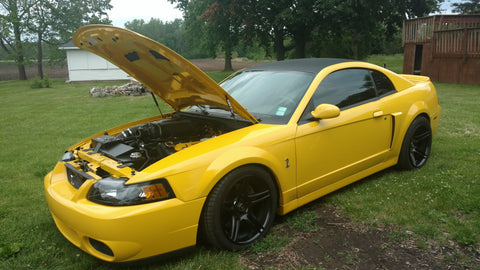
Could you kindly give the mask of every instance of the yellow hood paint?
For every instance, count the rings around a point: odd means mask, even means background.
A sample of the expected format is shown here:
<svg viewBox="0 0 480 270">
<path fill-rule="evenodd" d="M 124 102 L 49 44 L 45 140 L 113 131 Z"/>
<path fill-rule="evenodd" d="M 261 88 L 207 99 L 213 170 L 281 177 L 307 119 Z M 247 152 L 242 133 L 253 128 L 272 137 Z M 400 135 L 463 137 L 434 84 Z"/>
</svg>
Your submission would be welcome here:
<svg viewBox="0 0 480 270">
<path fill-rule="evenodd" d="M 114 64 L 129 74 L 143 84 L 176 111 L 195 105 L 208 105 L 221 108 L 230 112 L 230 108 L 241 117 L 254 123 L 258 122 L 252 115 L 235 100 L 229 94 L 207 75 L 183 57 L 161 44 L 144 36 L 128 30 L 108 25 L 88 25 L 77 30 L 73 37 L 74 44 L 78 47 L 98 55 Z"/>
</svg>

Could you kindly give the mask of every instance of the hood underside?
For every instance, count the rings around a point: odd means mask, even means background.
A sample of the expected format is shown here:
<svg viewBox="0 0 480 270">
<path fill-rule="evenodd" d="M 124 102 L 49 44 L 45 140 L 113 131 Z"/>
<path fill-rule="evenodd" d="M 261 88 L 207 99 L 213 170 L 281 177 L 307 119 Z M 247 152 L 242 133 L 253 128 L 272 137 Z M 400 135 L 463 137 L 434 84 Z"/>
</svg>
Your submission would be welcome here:
<svg viewBox="0 0 480 270">
<path fill-rule="evenodd" d="M 73 43 L 78 47 L 96 54 L 117 66 L 142 83 L 176 111 L 195 105 L 207 105 L 220 108 L 228 111 L 232 110 L 241 117 L 254 123 L 258 122 L 252 115 L 206 74 L 181 56 L 163 45 L 146 37 L 126 29 L 105 25 L 90 25 L 79 28 L 73 36 Z"/>
</svg>

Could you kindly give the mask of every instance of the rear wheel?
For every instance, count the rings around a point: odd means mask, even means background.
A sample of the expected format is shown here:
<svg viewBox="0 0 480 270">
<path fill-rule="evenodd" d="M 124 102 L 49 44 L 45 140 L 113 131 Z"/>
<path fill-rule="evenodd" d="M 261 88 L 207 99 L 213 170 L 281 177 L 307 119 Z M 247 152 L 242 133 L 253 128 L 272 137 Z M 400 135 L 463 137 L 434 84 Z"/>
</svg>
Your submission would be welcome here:
<svg viewBox="0 0 480 270">
<path fill-rule="evenodd" d="M 405 170 L 412 170 L 420 168 L 425 165 L 429 157 L 431 149 L 432 139 L 432 133 L 429 121 L 425 116 L 419 116 L 412 122 L 405 135 L 398 161 L 398 168 Z"/>
<path fill-rule="evenodd" d="M 214 188 L 208 197 L 202 215 L 201 225 L 204 236 L 209 243 L 218 248 L 233 250 L 240 250 L 250 247 L 252 243 L 264 237 L 271 226 L 273 222 L 277 205 L 277 193 L 275 184 L 270 174 L 260 166 L 250 165 L 235 169 L 224 177 Z"/>
</svg>

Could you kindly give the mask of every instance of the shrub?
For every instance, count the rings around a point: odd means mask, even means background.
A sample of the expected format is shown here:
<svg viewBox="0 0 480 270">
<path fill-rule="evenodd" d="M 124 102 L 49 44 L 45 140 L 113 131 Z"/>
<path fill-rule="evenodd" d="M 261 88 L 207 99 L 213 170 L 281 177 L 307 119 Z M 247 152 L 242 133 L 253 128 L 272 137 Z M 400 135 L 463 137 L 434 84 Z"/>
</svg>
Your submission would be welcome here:
<svg viewBox="0 0 480 270">
<path fill-rule="evenodd" d="M 44 78 L 42 79 L 38 77 L 37 77 L 33 80 L 30 86 L 32 89 L 41 88 L 50 88 L 52 83 L 49 77 L 48 76 L 44 76 Z"/>
<path fill-rule="evenodd" d="M 39 88 L 43 88 L 43 81 L 38 77 L 36 77 L 32 82 L 30 86 L 32 89 Z"/>
</svg>

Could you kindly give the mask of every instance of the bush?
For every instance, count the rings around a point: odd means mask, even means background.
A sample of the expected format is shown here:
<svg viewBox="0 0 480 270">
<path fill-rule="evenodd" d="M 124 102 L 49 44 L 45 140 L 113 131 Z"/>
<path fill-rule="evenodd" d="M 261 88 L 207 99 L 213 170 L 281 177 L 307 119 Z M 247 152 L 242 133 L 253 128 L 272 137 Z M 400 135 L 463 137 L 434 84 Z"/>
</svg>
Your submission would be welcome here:
<svg viewBox="0 0 480 270">
<path fill-rule="evenodd" d="M 32 89 L 43 88 L 50 88 L 52 83 L 51 82 L 50 78 L 48 76 L 44 76 L 44 78 L 42 79 L 38 77 L 37 77 L 33 80 L 30 86 Z"/>
<path fill-rule="evenodd" d="M 48 76 L 44 76 L 43 81 L 43 87 L 46 88 L 50 88 L 51 86 L 51 81 L 49 77 Z"/>
<path fill-rule="evenodd" d="M 43 88 L 43 82 L 40 78 L 36 77 L 32 82 L 30 86 L 32 89 L 39 88 Z"/>
</svg>

